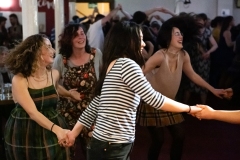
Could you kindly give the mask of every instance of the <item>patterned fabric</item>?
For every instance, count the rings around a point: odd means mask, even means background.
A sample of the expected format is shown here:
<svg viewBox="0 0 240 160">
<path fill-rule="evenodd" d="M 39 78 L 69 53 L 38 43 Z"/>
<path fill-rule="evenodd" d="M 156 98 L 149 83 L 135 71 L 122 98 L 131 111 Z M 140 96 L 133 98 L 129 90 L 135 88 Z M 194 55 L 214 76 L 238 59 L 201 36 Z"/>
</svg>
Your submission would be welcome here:
<svg viewBox="0 0 240 160">
<path fill-rule="evenodd" d="M 93 133 L 93 137 L 101 141 L 109 142 L 114 143 L 132 143 L 135 139 L 135 134 L 136 116 L 137 108 L 140 102 L 141 98 L 147 103 L 156 109 L 160 109 L 163 105 L 165 100 L 165 96 L 158 92 L 153 89 L 143 74 L 142 70 L 138 64 L 134 61 L 128 58 L 118 58 L 111 69 L 105 77 L 101 91 L 101 96 L 95 96 L 90 104 L 82 114 L 79 119 L 82 124 L 87 127 L 91 127 L 92 123 L 96 120 L 96 124 Z"/>
<path fill-rule="evenodd" d="M 10 116 L 6 124 L 4 136 L 5 140 L 5 147 L 7 159 L 10 160 L 63 160 L 69 159 L 69 149 L 59 146 L 57 136 L 52 132 L 42 127 L 30 118 L 26 111 L 16 102 L 16 107 L 12 111 Z M 56 92 L 55 87 L 52 85 L 42 89 L 33 89 L 29 88 L 28 90 L 38 110 L 46 117 L 51 121 L 57 125 L 61 126 L 63 128 L 67 129 L 67 125 L 64 120 L 64 118 L 55 111 L 55 107 L 57 103 L 58 96 Z"/>
<path fill-rule="evenodd" d="M 140 102 L 142 103 L 140 104 L 137 112 L 137 123 L 141 126 L 150 126 L 163 127 L 180 123 L 184 121 L 184 119 L 181 113 L 167 112 L 159 110 L 157 110 L 152 107 L 144 102 Z"/>
<path fill-rule="evenodd" d="M 207 82 L 209 82 L 210 63 L 210 59 L 203 59 L 202 55 L 198 52 L 194 53 L 196 54 L 192 54 L 191 60 L 192 66 L 195 72 L 199 75 Z M 211 35 L 211 31 L 209 29 L 205 29 L 205 30 L 200 38 L 202 43 L 205 50 L 208 50 L 209 48 L 209 38 Z M 203 88 L 192 82 L 189 83 L 189 88 L 191 92 L 203 94 L 205 94 L 209 91 L 207 89 Z"/>
<path fill-rule="evenodd" d="M 76 123 L 78 119 L 82 113 L 87 107 L 91 101 L 93 97 L 93 91 L 95 87 L 96 81 L 97 81 L 94 66 L 94 54 L 90 54 L 90 61 L 87 63 L 83 65 L 79 66 L 70 67 L 66 61 L 70 61 L 63 58 L 65 66 L 65 72 L 62 78 L 63 78 L 63 85 L 67 90 L 74 89 L 76 88 L 77 90 L 80 94 L 82 100 L 80 101 L 72 101 L 68 99 L 64 98 L 60 98 L 59 102 L 58 100 L 57 110 L 64 116 L 66 121 L 69 126 L 69 129 L 72 129 Z M 90 138 L 88 134 L 91 130 L 84 127 L 81 133 L 81 137 L 83 137 L 87 143 L 89 142 Z"/>
</svg>

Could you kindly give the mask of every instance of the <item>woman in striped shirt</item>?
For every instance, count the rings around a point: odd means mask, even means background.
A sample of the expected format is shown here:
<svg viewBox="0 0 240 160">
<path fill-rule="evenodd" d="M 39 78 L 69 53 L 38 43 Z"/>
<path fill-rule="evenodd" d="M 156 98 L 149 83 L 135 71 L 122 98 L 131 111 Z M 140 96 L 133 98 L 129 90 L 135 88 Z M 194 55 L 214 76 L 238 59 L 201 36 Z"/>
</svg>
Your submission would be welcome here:
<svg viewBox="0 0 240 160">
<path fill-rule="evenodd" d="M 135 124 L 137 108 L 141 99 L 155 108 L 167 111 L 176 112 L 183 112 L 194 113 L 200 111 L 201 109 L 195 106 L 190 106 L 177 102 L 166 97 L 154 90 L 144 76 L 141 67 L 145 64 L 141 53 L 144 46 L 142 32 L 139 26 L 133 22 L 121 22 L 113 26 L 106 38 L 103 55 L 104 63 L 103 67 L 95 92 L 95 97 L 87 108 L 80 117 L 72 131 L 68 133 L 68 141 L 66 142 L 69 146 L 73 145 L 75 138 L 82 131 L 83 126 L 90 127 L 95 122 L 95 126 L 92 138 L 87 153 L 88 159 L 93 160 L 107 159 L 124 160 L 128 158 L 135 138 Z"/>
</svg>

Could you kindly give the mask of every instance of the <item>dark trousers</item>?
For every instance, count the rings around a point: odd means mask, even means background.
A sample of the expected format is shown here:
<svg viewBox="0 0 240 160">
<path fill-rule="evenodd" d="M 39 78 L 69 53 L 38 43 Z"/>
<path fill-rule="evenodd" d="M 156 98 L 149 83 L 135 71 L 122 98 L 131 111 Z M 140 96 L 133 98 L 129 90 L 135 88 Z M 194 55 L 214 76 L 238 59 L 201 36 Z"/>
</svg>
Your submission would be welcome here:
<svg viewBox="0 0 240 160">
<path fill-rule="evenodd" d="M 172 125 L 170 126 L 166 126 L 166 127 L 169 131 L 172 137 L 172 143 L 170 153 L 170 159 L 173 160 L 181 160 L 182 155 L 183 145 L 185 137 L 185 133 L 181 123 L 179 124 Z M 161 150 L 161 148 L 164 142 L 164 128 L 162 127 L 156 127 L 152 126 L 154 127 L 147 127 L 151 137 L 152 142 L 148 153 L 148 160 L 157 160 Z"/>
<path fill-rule="evenodd" d="M 114 143 L 101 141 L 94 138 L 92 138 L 88 147 L 87 148 L 87 159 L 90 160 L 128 160 L 130 155 L 131 150 L 133 146 L 133 143 Z"/>
</svg>

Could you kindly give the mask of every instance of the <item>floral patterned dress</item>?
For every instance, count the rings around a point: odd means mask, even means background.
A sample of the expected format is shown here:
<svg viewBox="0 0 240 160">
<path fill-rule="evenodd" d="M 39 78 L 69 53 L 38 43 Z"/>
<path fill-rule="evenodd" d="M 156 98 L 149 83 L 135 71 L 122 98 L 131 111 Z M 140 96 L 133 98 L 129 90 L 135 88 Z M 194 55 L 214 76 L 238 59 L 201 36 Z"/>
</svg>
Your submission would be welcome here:
<svg viewBox="0 0 240 160">
<path fill-rule="evenodd" d="M 67 89 L 67 90 L 74 89 L 76 88 L 77 90 L 80 94 L 81 100 L 79 101 L 74 101 L 64 98 L 60 98 L 57 106 L 57 110 L 62 114 L 66 121 L 69 126 L 69 129 L 72 129 L 78 120 L 83 111 L 84 111 L 91 101 L 93 97 L 93 93 L 95 86 L 97 80 L 94 67 L 94 54 L 90 54 L 90 61 L 83 65 L 71 67 L 74 65 L 68 65 L 72 63 L 71 62 L 70 60 L 66 60 L 66 58 L 63 58 L 63 62 L 65 66 L 65 71 L 62 78 L 63 78 L 63 87 Z M 85 127 L 84 127 L 80 135 L 80 138 L 85 142 L 81 142 L 85 147 L 90 140 L 90 138 L 88 135 L 92 130 Z"/>
</svg>

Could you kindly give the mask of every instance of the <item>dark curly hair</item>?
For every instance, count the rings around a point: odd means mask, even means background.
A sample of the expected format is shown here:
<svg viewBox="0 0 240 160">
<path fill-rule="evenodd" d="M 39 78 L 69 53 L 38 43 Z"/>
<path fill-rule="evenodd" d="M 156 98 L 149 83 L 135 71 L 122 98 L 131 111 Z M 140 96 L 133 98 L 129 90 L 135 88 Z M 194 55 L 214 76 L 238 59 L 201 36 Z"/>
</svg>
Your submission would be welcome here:
<svg viewBox="0 0 240 160">
<path fill-rule="evenodd" d="M 71 23 L 73 24 L 70 24 L 66 25 L 61 34 L 58 42 L 59 44 L 59 49 L 60 47 L 59 54 L 65 55 L 67 59 L 71 56 L 72 52 L 73 54 L 72 45 L 72 39 L 76 37 L 78 34 L 77 32 L 79 28 L 81 28 L 83 29 L 85 34 L 86 34 L 86 31 L 83 25 L 81 24 Z M 87 38 L 86 39 L 86 44 L 85 49 L 87 53 L 91 53 L 91 47 L 89 46 Z"/>
<path fill-rule="evenodd" d="M 158 44 L 162 47 L 160 48 L 168 48 L 171 41 L 171 37 L 173 27 L 175 27 L 179 29 L 183 34 L 184 35 L 183 42 L 183 46 L 188 43 L 190 43 L 198 41 L 198 36 L 200 35 L 200 31 L 199 30 L 201 26 L 196 22 L 195 17 L 192 13 L 190 14 L 186 14 L 181 16 L 173 17 L 163 23 L 159 32 L 157 39 Z"/>
<path fill-rule="evenodd" d="M 13 73 L 15 75 L 19 73 L 20 73 L 25 77 L 27 77 L 34 73 L 39 66 L 38 60 L 40 56 L 39 52 L 44 43 L 44 39 L 48 37 L 47 36 L 42 34 L 36 34 L 31 36 L 30 36 L 27 38 L 13 49 L 11 50 L 10 54 L 6 57 L 5 64 L 9 71 Z"/>
</svg>

